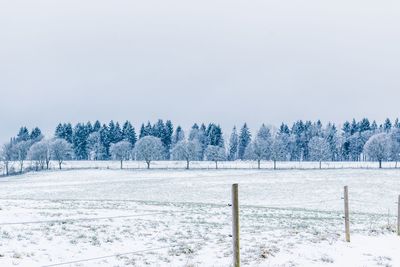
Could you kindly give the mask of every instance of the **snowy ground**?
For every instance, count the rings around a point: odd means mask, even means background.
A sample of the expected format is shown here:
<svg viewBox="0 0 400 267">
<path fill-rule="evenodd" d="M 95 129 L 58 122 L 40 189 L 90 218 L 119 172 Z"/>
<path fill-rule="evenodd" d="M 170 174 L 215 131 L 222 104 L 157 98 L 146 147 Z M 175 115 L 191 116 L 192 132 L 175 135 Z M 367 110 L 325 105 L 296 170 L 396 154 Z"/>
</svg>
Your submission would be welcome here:
<svg viewBox="0 0 400 267">
<path fill-rule="evenodd" d="M 65 161 L 62 165 L 62 169 L 120 169 L 120 161 Z M 364 161 L 360 162 L 332 162 L 322 162 L 321 165 L 322 169 L 377 169 L 379 165 L 377 162 L 368 162 Z M 299 170 L 306 169 L 319 169 L 319 162 L 291 161 L 286 161 L 284 162 L 277 162 L 276 167 L 281 170 L 290 169 L 295 169 Z M 258 168 L 257 161 L 223 161 L 218 163 L 218 169 L 232 169 L 236 170 L 245 169 L 249 170 Z M 151 163 L 151 169 L 167 169 L 180 170 L 186 168 L 186 161 L 155 161 Z M 195 169 L 210 170 L 215 169 L 215 163 L 208 161 L 195 161 L 190 163 L 190 168 Z M 142 161 L 127 161 L 123 163 L 125 169 L 146 169 L 147 167 L 146 163 Z M 273 169 L 274 165 L 272 161 L 261 161 L 261 169 Z M 400 167 L 400 165 L 395 162 L 383 162 L 383 168 L 395 168 Z M 20 162 L 10 162 L 10 169 L 14 170 L 14 172 L 19 172 L 20 168 Z M 35 163 L 30 161 L 26 161 L 22 164 L 24 169 L 30 168 L 35 169 Z M 52 161 L 50 164 L 50 169 L 58 169 L 59 167 L 57 162 Z M 4 164 L 0 161 L 0 174 L 5 174 Z"/>
<path fill-rule="evenodd" d="M 230 201 L 231 184 L 236 182 L 240 184 L 241 224 L 241 253 L 243 266 L 400 266 L 400 238 L 395 233 L 397 209 L 396 199 L 400 193 L 400 170 L 339 169 L 333 170 L 189 170 L 74 170 L 41 172 L 0 179 L 0 266 L 43 266 L 85 259 L 100 258 L 61 266 L 231 266 L 231 209 L 227 205 Z M 352 243 L 343 242 L 343 203 L 342 194 L 344 184 L 349 186 L 351 218 Z"/>
</svg>

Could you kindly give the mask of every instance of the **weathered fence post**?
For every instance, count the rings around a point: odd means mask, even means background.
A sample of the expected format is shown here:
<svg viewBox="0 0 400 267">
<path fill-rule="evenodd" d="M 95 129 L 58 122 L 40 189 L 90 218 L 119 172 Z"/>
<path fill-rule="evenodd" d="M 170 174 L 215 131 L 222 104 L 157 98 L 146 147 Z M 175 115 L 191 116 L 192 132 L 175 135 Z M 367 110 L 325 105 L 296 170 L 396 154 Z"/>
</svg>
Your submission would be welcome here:
<svg viewBox="0 0 400 267">
<path fill-rule="evenodd" d="M 348 186 L 345 186 L 344 189 L 344 201 L 345 219 L 345 226 L 346 242 L 350 242 L 350 226 L 349 213 L 349 209 L 348 192 Z"/>
<path fill-rule="evenodd" d="M 397 233 L 400 237 L 400 196 L 399 194 L 397 205 L 398 203 L 398 209 L 397 224 Z"/>
<path fill-rule="evenodd" d="M 240 251 L 239 220 L 239 209 L 238 188 L 238 184 L 233 184 L 232 187 L 232 223 L 233 251 L 233 266 L 236 267 L 240 267 Z"/>
</svg>

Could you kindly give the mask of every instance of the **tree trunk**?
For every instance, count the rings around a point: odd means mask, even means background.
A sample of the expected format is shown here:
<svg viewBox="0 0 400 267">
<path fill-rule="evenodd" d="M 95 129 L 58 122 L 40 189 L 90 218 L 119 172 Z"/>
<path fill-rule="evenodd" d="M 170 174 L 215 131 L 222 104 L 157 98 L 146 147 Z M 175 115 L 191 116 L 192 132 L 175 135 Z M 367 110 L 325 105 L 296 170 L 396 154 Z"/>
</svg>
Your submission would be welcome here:
<svg viewBox="0 0 400 267">
<path fill-rule="evenodd" d="M 258 160 L 258 169 L 260 169 L 260 160 Z"/>
<path fill-rule="evenodd" d="M 379 169 L 383 168 L 382 167 L 382 160 L 379 160 Z"/>
<path fill-rule="evenodd" d="M 216 169 L 218 169 L 218 162 L 216 160 L 215 163 Z"/>
<path fill-rule="evenodd" d="M 20 161 L 20 172 L 22 175 L 23 169 L 23 161 Z"/>
<path fill-rule="evenodd" d="M 396 160 L 395 165 L 396 170 L 397 168 L 398 162 Z"/>
<path fill-rule="evenodd" d="M 46 161 L 46 167 L 48 171 L 49 168 L 49 161 Z"/>
<path fill-rule="evenodd" d="M 319 165 L 319 169 L 322 169 L 321 163 L 322 163 L 320 160 Z"/>
<path fill-rule="evenodd" d="M 276 170 L 276 160 L 274 160 L 274 170 Z"/>
<path fill-rule="evenodd" d="M 150 169 L 150 161 L 146 161 L 147 165 L 147 169 Z"/>
<path fill-rule="evenodd" d="M 186 169 L 189 169 L 189 160 L 187 160 L 187 164 Z"/>
<path fill-rule="evenodd" d="M 62 161 L 59 161 L 59 170 L 63 169 L 62 168 Z"/>
<path fill-rule="evenodd" d="M 121 160 L 120 163 L 120 169 L 123 169 L 123 160 Z"/>
</svg>

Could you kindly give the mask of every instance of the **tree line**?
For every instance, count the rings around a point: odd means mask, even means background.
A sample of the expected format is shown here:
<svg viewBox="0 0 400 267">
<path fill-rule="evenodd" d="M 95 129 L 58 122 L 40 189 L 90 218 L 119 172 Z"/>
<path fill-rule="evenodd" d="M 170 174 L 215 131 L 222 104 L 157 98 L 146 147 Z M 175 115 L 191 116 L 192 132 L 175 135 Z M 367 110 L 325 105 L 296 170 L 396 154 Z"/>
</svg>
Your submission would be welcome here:
<svg viewBox="0 0 400 267">
<path fill-rule="evenodd" d="M 8 175 L 10 162 L 19 161 L 22 173 L 25 160 L 33 160 L 36 169 L 47 169 L 51 160 L 57 161 L 60 169 L 64 160 L 120 160 L 122 169 L 124 160 L 142 160 L 146 162 L 149 169 L 152 161 L 157 160 L 184 160 L 188 169 L 191 161 L 213 160 L 217 169 L 219 161 L 256 160 L 260 169 L 260 162 L 264 160 L 270 160 L 274 162 L 274 169 L 277 161 L 319 161 L 321 166 L 321 161 L 378 161 L 381 168 L 383 161 L 398 161 L 400 156 L 400 124 L 398 118 L 392 123 L 390 119 L 386 119 L 383 124 L 378 125 L 374 120 L 371 124 L 366 117 L 360 121 L 345 121 L 339 130 L 334 123 L 329 123 L 324 126 L 319 120 L 315 122 L 299 120 L 293 123 L 291 127 L 283 122 L 279 128 L 267 127 L 264 123 L 253 135 L 246 123 L 238 130 L 234 126 L 228 140 L 224 139 L 223 131 L 220 125 L 214 123 L 204 124 L 194 124 L 186 135 L 181 126 L 174 127 L 170 120 L 159 120 L 155 123 L 141 124 L 138 135 L 132 124 L 128 120 L 121 125 L 117 122 L 111 121 L 107 124 L 102 124 L 98 121 L 94 122 L 78 123 L 74 126 L 70 123 L 61 123 L 57 125 L 52 139 L 46 139 L 39 128 L 35 128 L 30 131 L 25 127 L 21 127 L 17 135 L 3 145 L 0 155 Z"/>
</svg>

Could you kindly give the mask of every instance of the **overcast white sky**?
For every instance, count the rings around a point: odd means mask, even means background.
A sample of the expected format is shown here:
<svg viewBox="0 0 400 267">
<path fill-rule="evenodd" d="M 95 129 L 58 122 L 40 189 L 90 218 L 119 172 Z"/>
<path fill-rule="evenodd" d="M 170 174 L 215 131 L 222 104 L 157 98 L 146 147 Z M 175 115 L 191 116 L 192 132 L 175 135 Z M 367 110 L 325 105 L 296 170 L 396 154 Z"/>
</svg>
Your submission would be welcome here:
<svg viewBox="0 0 400 267">
<path fill-rule="evenodd" d="M 21 125 L 38 126 L 50 134 L 59 121 L 118 120 L 132 120 L 137 128 L 140 122 L 159 118 L 168 119 L 187 128 L 194 122 L 218 122 L 227 129 L 246 120 L 253 129 L 263 122 L 278 125 L 282 121 L 291 122 L 298 119 L 306 119 L 341 122 L 346 119 L 368 117 L 379 120 L 400 116 L 400 1 L 337 0 L 333 1 L 310 0 L 306 1 L 258 0 L 204 0 L 200 1 L 182 0 L 108 1 L 98 0 L 5 0 L 0 2 L 0 140 L 4 143 Z"/>
</svg>

